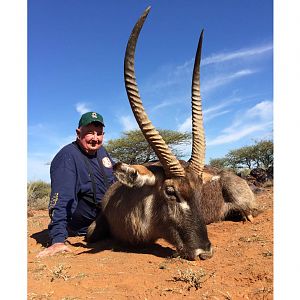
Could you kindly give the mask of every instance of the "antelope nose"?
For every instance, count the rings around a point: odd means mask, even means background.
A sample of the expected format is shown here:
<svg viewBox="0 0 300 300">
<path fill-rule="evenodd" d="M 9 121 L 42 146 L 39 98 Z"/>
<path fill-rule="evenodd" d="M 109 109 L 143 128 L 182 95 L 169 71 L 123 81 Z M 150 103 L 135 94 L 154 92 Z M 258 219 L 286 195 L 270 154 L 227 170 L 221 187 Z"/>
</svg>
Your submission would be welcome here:
<svg viewBox="0 0 300 300">
<path fill-rule="evenodd" d="M 214 250 L 212 246 L 210 246 L 209 250 L 197 249 L 196 252 L 196 257 L 200 256 L 198 257 L 203 260 L 204 260 L 208 259 L 212 257 L 214 253 Z"/>
<path fill-rule="evenodd" d="M 199 257 L 201 258 L 199 259 L 205 260 L 211 258 L 212 258 L 212 257 L 214 253 L 214 248 L 211 246 L 209 250 L 210 251 L 206 251 L 202 253 L 200 253 Z"/>
</svg>

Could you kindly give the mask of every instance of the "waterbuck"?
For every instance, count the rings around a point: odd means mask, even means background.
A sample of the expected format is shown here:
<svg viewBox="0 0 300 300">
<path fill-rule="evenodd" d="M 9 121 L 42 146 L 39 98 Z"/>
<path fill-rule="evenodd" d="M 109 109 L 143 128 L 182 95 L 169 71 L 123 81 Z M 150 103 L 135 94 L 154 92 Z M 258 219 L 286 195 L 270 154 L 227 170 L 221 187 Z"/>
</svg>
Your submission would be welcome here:
<svg viewBox="0 0 300 300">
<path fill-rule="evenodd" d="M 223 220 L 230 212 L 237 211 L 248 220 L 252 220 L 252 212 L 256 207 L 254 196 L 246 182 L 238 176 L 226 171 L 218 172 L 212 169 L 208 170 L 204 169 L 205 149 L 205 139 L 200 92 L 200 64 L 203 34 L 202 30 L 199 40 L 194 65 L 192 85 L 192 154 L 188 162 L 178 160 L 173 154 L 159 133 L 152 124 L 145 111 L 140 97 L 135 76 L 134 59 L 136 45 L 140 31 L 149 12 L 149 6 L 136 23 L 129 38 L 125 54 L 124 67 L 125 86 L 132 110 L 142 132 L 160 161 L 141 165 L 129 165 L 122 163 L 117 163 L 113 168 L 119 181 L 113 184 L 108 190 L 102 201 L 102 213 L 90 226 L 86 237 L 88 242 L 92 242 L 104 238 L 108 232 L 111 236 L 120 241 L 136 246 L 154 242 L 161 237 L 176 247 L 177 253 L 182 257 L 192 260 L 199 258 L 204 259 L 212 257 L 213 249 L 209 240 L 206 225 L 212 222 Z"/>
</svg>

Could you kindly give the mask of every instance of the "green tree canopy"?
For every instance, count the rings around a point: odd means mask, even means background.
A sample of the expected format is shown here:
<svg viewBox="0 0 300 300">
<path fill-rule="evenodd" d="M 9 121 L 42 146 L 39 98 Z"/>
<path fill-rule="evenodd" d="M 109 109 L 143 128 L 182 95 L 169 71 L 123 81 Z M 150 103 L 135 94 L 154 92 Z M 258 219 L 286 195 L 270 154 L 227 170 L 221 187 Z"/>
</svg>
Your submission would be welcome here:
<svg viewBox="0 0 300 300">
<path fill-rule="evenodd" d="M 273 153 L 274 149 L 273 141 L 269 140 L 263 140 L 259 141 L 256 141 L 254 147 L 254 158 L 257 167 L 261 167 L 265 169 L 266 169 L 271 166 L 273 166 Z"/>
<path fill-rule="evenodd" d="M 247 168 L 250 169 L 254 168 L 259 167 L 266 169 L 271 166 L 273 166 L 273 140 L 262 140 L 260 141 L 255 141 L 255 144 L 250 146 L 246 146 L 230 151 L 226 154 L 224 158 L 218 158 L 210 159 L 210 165 L 220 168 L 230 168 L 236 170 L 243 168 Z"/>
<path fill-rule="evenodd" d="M 130 164 L 141 164 L 153 160 L 157 159 L 156 155 L 145 139 L 141 131 L 139 130 L 132 130 L 124 132 L 120 138 L 116 139 L 109 140 L 105 146 L 107 150 L 110 154 L 114 160 L 119 161 Z M 176 146 L 181 145 L 188 145 L 191 141 L 191 133 L 183 133 L 171 130 L 159 129 L 158 131 L 165 141 L 169 146 L 171 150 L 178 159 L 182 158 L 184 154 Z"/>
<path fill-rule="evenodd" d="M 223 169 L 227 168 L 228 164 L 228 160 L 225 158 L 217 158 L 215 159 L 210 159 L 209 165 L 218 169 Z"/>
<path fill-rule="evenodd" d="M 245 146 L 238 149 L 233 150 L 229 151 L 229 153 L 224 157 L 226 158 L 228 163 L 226 163 L 234 169 L 237 169 L 242 168 L 246 166 L 250 169 L 253 163 L 254 157 L 254 151 L 253 146 Z"/>
</svg>

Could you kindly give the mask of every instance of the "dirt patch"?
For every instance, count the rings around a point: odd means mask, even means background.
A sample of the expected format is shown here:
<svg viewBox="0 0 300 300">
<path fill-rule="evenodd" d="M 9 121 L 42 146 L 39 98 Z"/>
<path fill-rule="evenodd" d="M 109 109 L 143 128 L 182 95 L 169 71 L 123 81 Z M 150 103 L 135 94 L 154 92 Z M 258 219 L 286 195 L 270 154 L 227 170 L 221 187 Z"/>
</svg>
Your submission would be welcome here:
<svg viewBox="0 0 300 300">
<path fill-rule="evenodd" d="M 32 211 L 28 218 L 28 299 L 59 299 L 63 300 L 80 299 L 155 299 L 159 298 L 174 299 L 273 299 L 273 188 L 268 188 L 256 196 L 264 211 L 256 217 L 253 223 L 247 222 L 222 222 L 209 225 L 208 229 L 209 237 L 214 247 L 215 251 L 213 258 L 208 260 L 191 262 L 180 258 L 171 258 L 174 248 L 164 240 L 160 240 L 152 246 L 144 249 L 129 249 L 121 247 L 111 239 L 94 244 L 88 248 L 82 237 L 70 237 L 68 241 L 73 252 L 40 259 L 36 258 L 37 253 L 41 251 L 47 243 L 47 227 L 49 220 L 48 211 Z"/>
</svg>

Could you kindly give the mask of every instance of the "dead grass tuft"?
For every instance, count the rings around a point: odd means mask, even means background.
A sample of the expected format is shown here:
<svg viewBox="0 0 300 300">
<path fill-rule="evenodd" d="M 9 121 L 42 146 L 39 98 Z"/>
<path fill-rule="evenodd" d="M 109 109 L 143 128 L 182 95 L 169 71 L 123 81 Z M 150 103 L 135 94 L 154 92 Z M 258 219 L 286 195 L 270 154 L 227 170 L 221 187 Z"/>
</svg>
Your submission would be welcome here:
<svg viewBox="0 0 300 300">
<path fill-rule="evenodd" d="M 51 292 L 43 294 L 29 293 L 28 295 L 28 299 L 31 300 L 44 300 L 51 299 L 54 293 L 54 291 L 51 291 Z"/>
<path fill-rule="evenodd" d="M 213 273 L 209 275 L 204 269 L 200 268 L 197 272 L 191 269 L 182 270 L 178 269 L 178 274 L 177 276 L 173 276 L 173 281 L 177 282 L 178 280 L 187 284 L 187 290 L 191 290 L 189 289 L 194 288 L 197 290 L 202 287 L 202 283 L 206 281 L 209 277 L 210 277 L 215 273 Z"/>
<path fill-rule="evenodd" d="M 261 287 L 263 288 L 257 289 L 255 290 L 254 295 L 260 295 L 264 298 L 261 299 L 265 299 L 265 296 L 266 298 L 268 294 L 273 294 L 273 288 Z"/>
<path fill-rule="evenodd" d="M 71 277 L 69 276 L 71 275 L 67 274 L 67 269 L 69 269 L 72 267 L 70 266 L 66 266 L 62 264 L 57 265 L 59 266 L 54 267 L 54 269 L 49 271 L 51 271 L 51 278 L 50 280 L 51 282 L 55 280 L 55 279 L 59 279 L 61 278 L 66 281 L 67 280 Z"/>
<path fill-rule="evenodd" d="M 262 252 L 262 255 L 265 257 L 272 257 L 273 255 L 274 254 L 270 251 L 268 250 L 264 252 Z"/>
<path fill-rule="evenodd" d="M 232 300 L 233 299 L 229 293 L 228 291 L 225 293 L 221 291 L 218 290 L 218 292 L 222 294 L 223 295 L 225 300 Z"/>
<path fill-rule="evenodd" d="M 249 243 L 258 242 L 263 242 L 263 243 L 267 242 L 267 240 L 261 237 L 256 234 L 253 235 L 249 237 L 240 237 L 239 240 L 243 242 Z"/>
</svg>

